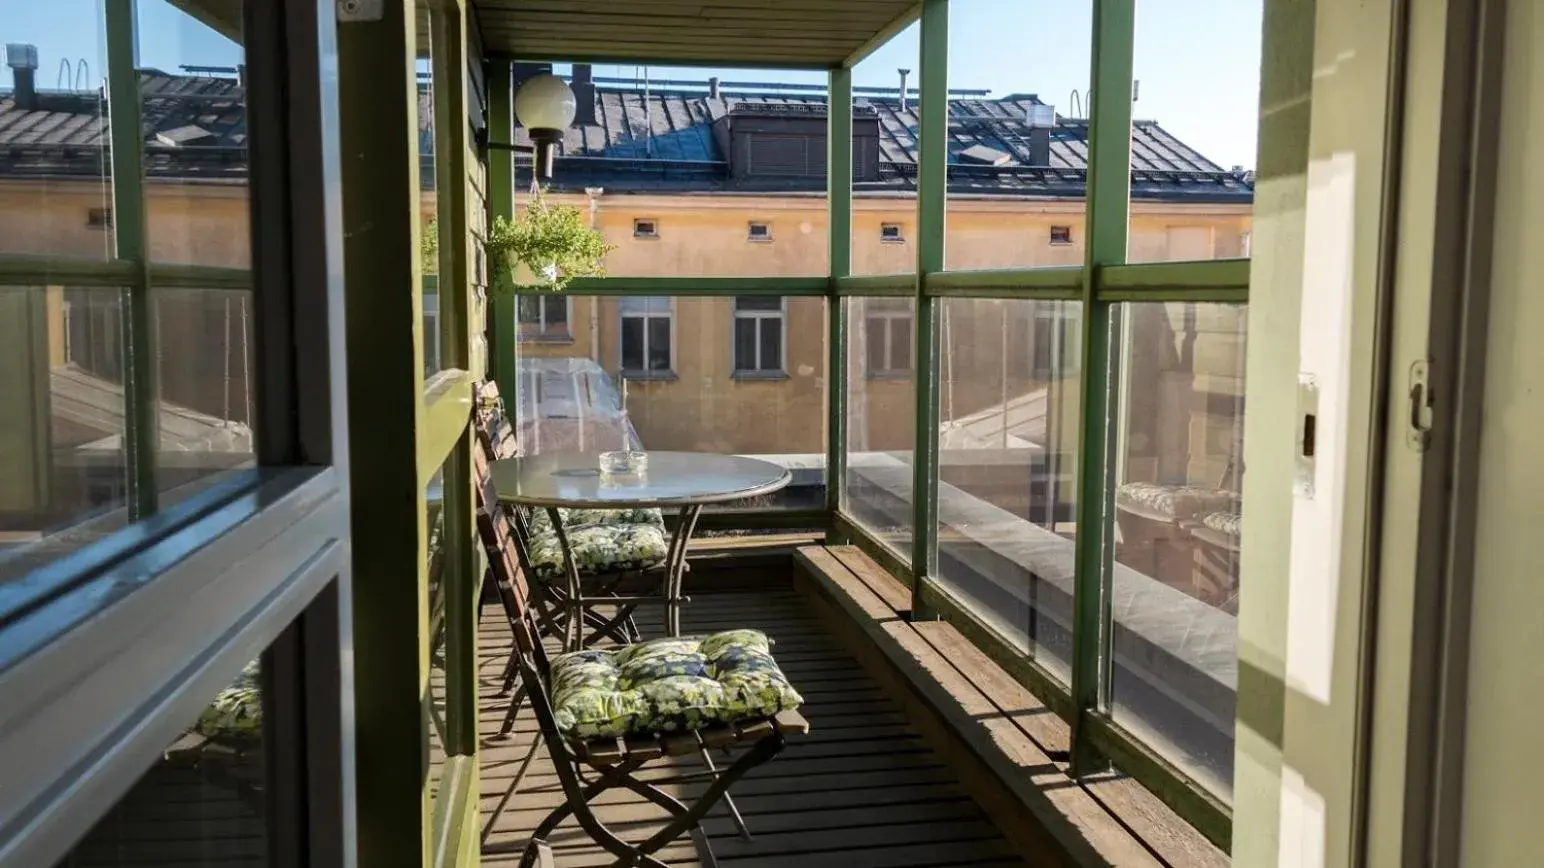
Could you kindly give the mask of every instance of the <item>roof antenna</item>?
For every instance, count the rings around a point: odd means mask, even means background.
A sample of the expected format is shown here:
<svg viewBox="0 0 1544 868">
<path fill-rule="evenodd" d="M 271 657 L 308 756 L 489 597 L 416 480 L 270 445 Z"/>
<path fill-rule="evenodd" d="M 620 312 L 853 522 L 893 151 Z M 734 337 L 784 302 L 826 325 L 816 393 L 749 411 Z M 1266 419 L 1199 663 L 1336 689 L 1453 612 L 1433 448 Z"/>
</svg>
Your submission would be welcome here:
<svg viewBox="0 0 1544 868">
<path fill-rule="evenodd" d="M 79 58 L 76 68 L 76 78 L 74 84 L 75 90 L 85 90 L 90 82 L 90 68 L 86 58 Z"/>
<path fill-rule="evenodd" d="M 68 89 L 71 84 L 71 66 L 67 58 L 61 58 L 58 75 L 56 77 L 56 89 L 63 90 Z"/>
</svg>

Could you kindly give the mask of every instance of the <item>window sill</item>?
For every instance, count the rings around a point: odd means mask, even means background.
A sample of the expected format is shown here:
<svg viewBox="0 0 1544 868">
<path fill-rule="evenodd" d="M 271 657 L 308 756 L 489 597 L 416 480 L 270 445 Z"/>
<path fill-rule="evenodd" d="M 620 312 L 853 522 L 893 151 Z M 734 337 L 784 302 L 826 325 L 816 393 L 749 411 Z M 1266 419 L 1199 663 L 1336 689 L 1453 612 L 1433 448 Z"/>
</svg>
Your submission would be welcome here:
<svg viewBox="0 0 1544 868">
<path fill-rule="evenodd" d="M 528 343 L 562 345 L 575 343 L 572 334 L 562 334 L 560 335 L 521 335 L 516 339 L 521 343 Z"/>
<path fill-rule="evenodd" d="M 768 371 L 746 370 L 734 370 L 730 377 L 735 380 L 758 381 L 785 381 L 790 379 L 789 373 L 782 370 Z"/>
<path fill-rule="evenodd" d="M 866 379 L 873 381 L 903 381 L 912 379 L 912 372 L 908 371 L 896 371 L 892 372 L 882 371 L 880 372 L 871 372 L 866 375 Z"/>
<path fill-rule="evenodd" d="M 619 375 L 625 380 L 652 381 L 668 382 L 677 380 L 678 376 L 673 370 L 659 371 L 648 371 L 622 370 Z"/>
</svg>

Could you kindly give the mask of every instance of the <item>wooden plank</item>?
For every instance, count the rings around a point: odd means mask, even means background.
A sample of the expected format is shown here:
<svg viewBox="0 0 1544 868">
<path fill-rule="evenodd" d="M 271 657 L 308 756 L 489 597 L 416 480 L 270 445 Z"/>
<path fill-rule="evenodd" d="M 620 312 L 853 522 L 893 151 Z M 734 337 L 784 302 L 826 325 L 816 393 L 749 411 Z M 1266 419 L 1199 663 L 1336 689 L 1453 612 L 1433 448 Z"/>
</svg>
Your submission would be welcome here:
<svg viewBox="0 0 1544 868">
<path fill-rule="evenodd" d="M 1117 771 L 1112 770 L 1087 776 L 1082 780 L 1083 788 L 1120 819 L 1169 865 L 1202 868 L 1224 868 L 1232 864 L 1229 856 L 1188 823 L 1182 819 L 1164 802 L 1134 779 Z"/>
<path fill-rule="evenodd" d="M 837 560 L 845 566 L 891 607 L 898 614 L 910 613 L 911 607 L 911 592 L 907 586 L 882 568 L 857 546 L 833 546 L 828 549 Z"/>
<path fill-rule="evenodd" d="M 908 709 L 916 709 L 919 728 L 941 753 L 955 761 L 954 768 L 1027 857 L 1057 863 L 1133 865 L 1158 865 L 1151 853 L 1091 797 L 1076 786 L 1037 745 L 908 624 L 893 618 L 884 602 L 844 567 L 829 573 L 817 569 L 822 559 L 803 549 L 797 556 L 805 567 L 799 577 L 808 579 L 812 604 L 834 624 L 846 627 L 853 652 L 882 680 L 892 681 L 909 695 Z M 825 563 L 840 562 L 825 552 Z"/>
</svg>

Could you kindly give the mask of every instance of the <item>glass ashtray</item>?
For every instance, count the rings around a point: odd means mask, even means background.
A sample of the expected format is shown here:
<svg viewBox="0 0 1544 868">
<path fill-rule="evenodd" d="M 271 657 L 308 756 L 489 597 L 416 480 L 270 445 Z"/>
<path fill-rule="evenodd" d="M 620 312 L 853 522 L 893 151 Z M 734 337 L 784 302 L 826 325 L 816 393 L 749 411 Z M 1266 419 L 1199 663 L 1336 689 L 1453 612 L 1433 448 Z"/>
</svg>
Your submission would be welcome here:
<svg viewBox="0 0 1544 868">
<path fill-rule="evenodd" d="M 599 457 L 599 467 L 602 473 L 617 475 L 639 475 L 647 469 L 647 452 L 632 450 L 602 452 Z"/>
</svg>

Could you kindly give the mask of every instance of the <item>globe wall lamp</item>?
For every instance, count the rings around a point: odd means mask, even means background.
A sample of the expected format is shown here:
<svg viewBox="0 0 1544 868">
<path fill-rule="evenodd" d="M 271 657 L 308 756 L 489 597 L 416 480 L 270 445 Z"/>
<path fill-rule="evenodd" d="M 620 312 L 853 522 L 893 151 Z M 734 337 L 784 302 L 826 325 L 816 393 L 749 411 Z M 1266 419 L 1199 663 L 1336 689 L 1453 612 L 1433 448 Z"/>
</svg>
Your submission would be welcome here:
<svg viewBox="0 0 1544 868">
<path fill-rule="evenodd" d="M 526 127 L 535 148 L 534 159 L 536 177 L 544 179 L 552 179 L 557 145 L 576 116 L 577 99 L 569 85 L 556 75 L 545 73 L 528 78 L 520 87 L 514 97 L 514 111 L 519 122 Z"/>
</svg>

